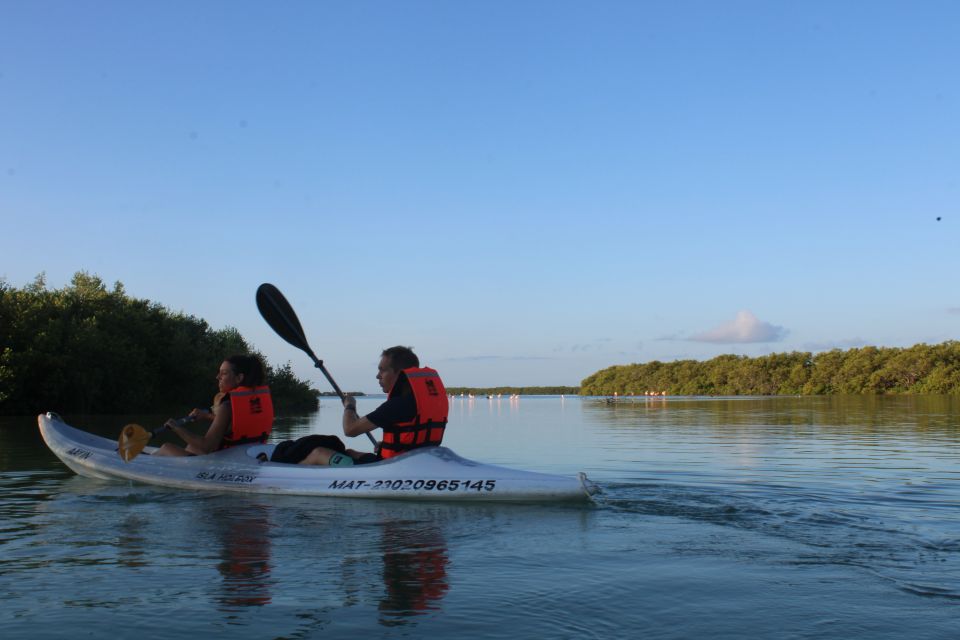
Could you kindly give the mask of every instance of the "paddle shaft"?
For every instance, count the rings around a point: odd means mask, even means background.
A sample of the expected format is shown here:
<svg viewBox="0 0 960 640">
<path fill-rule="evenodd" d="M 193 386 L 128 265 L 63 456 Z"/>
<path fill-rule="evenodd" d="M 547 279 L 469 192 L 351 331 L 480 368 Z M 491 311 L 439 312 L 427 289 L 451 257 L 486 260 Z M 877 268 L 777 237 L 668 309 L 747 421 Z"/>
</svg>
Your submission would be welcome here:
<svg viewBox="0 0 960 640">
<path fill-rule="evenodd" d="M 166 423 L 158 427 L 149 431 L 150 435 L 154 437 L 170 429 L 170 428 Z M 179 418 L 175 419 L 174 421 L 177 426 L 183 426 L 196 420 L 190 416 L 186 416 Z"/>
<path fill-rule="evenodd" d="M 258 308 L 263 318 L 279 336 L 308 355 L 313 361 L 316 368 L 320 369 L 343 403 L 345 395 L 336 383 L 320 359 L 315 354 L 309 345 L 299 320 L 292 307 L 280 291 L 272 284 L 264 283 L 257 289 L 256 300 Z M 376 447 L 377 442 L 371 433 L 367 431 L 366 435 Z"/>
<path fill-rule="evenodd" d="M 319 369 L 324 375 L 342 402 L 345 400 L 345 395 L 333 379 L 321 360 L 319 360 L 312 352 L 308 353 L 313 357 L 315 367 Z M 370 432 L 366 432 L 367 437 L 368 437 L 373 445 L 377 447 L 377 441 Z"/>
</svg>

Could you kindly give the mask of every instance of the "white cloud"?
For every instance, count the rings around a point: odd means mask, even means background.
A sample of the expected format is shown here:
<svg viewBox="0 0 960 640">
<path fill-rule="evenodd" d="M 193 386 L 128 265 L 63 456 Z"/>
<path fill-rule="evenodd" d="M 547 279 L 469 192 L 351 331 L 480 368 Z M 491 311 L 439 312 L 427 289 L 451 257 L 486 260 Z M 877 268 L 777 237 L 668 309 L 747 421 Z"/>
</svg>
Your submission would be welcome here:
<svg viewBox="0 0 960 640">
<path fill-rule="evenodd" d="M 731 343 L 753 343 L 776 342 L 782 340 L 788 332 L 785 328 L 761 321 L 750 311 L 744 310 L 739 312 L 734 320 L 702 333 L 689 337 L 691 341 L 726 344 Z"/>
</svg>

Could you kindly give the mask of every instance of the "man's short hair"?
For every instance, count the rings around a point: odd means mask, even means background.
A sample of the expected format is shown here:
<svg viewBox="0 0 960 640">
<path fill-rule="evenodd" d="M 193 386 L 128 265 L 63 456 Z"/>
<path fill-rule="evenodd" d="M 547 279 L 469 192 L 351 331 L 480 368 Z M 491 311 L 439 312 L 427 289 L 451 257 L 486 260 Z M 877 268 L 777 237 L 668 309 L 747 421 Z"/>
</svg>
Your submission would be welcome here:
<svg viewBox="0 0 960 640">
<path fill-rule="evenodd" d="M 420 366 L 418 358 L 411 347 L 401 346 L 394 346 L 384 350 L 381 355 L 388 357 L 391 367 L 396 371 L 401 371 L 410 368 L 417 368 Z"/>
</svg>

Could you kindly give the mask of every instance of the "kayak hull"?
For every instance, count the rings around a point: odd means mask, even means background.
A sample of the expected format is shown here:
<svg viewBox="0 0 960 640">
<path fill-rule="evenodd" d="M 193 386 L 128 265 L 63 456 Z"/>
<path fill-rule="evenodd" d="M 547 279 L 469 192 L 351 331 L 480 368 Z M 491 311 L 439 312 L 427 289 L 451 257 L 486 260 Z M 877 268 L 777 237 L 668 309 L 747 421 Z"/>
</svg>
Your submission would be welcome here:
<svg viewBox="0 0 960 640">
<path fill-rule="evenodd" d="M 150 446 L 129 462 L 122 462 L 117 449 L 117 442 L 71 427 L 53 412 L 38 415 L 39 429 L 46 444 L 65 465 L 79 475 L 106 480 L 127 480 L 180 489 L 193 490 L 337 497 L 430 500 L 524 502 L 585 501 L 598 489 L 581 473 L 577 478 L 519 470 L 472 461 L 458 455 L 445 446 L 424 448 L 377 463 L 347 467 L 334 467 L 261 462 L 256 455 L 264 453 L 268 459 L 275 445 L 250 445 L 234 447 L 204 456 L 172 457 L 150 455 L 157 450 Z"/>
</svg>

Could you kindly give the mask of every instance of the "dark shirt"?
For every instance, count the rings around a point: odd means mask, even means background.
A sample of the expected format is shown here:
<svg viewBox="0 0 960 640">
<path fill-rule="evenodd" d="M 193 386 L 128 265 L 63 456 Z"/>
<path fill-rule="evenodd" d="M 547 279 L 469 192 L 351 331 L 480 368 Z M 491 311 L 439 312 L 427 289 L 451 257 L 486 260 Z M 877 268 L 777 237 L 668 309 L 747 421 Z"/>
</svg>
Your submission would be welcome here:
<svg viewBox="0 0 960 640">
<path fill-rule="evenodd" d="M 365 416 L 370 422 L 380 428 L 388 427 L 398 423 L 411 422 L 416 418 L 417 410 L 415 398 L 411 392 L 389 398 L 372 412 Z M 365 464 L 379 461 L 382 459 L 378 449 L 378 454 L 366 454 L 355 460 L 355 464 Z"/>
<path fill-rule="evenodd" d="M 417 409 L 415 397 L 411 394 L 398 395 L 388 399 L 372 412 L 366 415 L 367 419 L 376 426 L 382 428 L 401 423 L 413 421 L 416 417 L 417 413 Z"/>
</svg>

